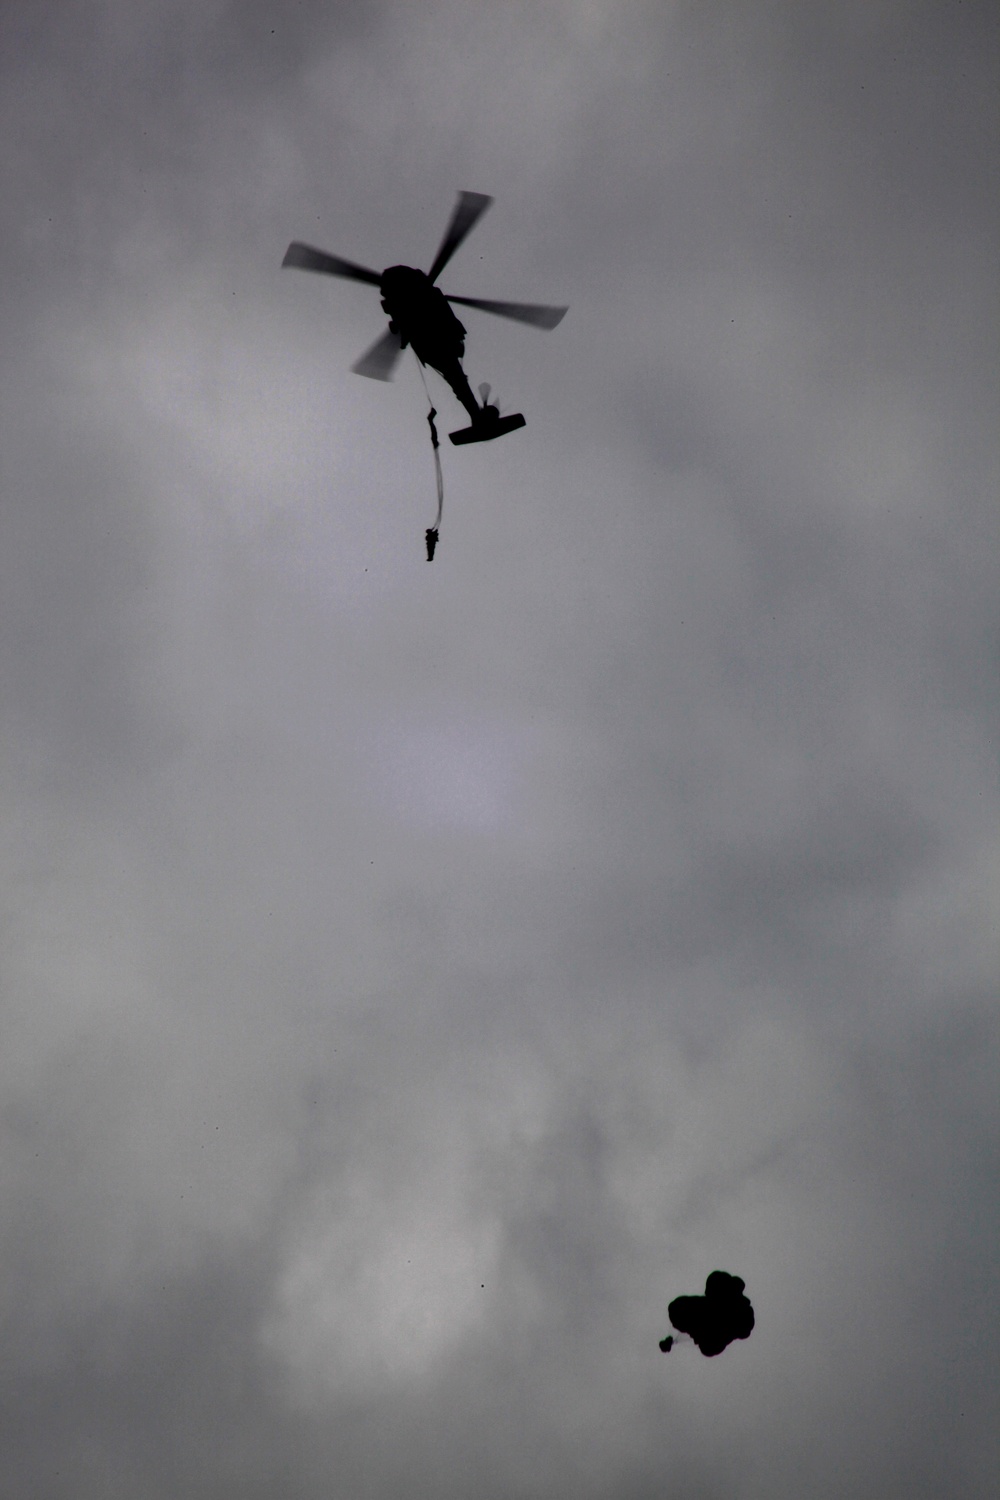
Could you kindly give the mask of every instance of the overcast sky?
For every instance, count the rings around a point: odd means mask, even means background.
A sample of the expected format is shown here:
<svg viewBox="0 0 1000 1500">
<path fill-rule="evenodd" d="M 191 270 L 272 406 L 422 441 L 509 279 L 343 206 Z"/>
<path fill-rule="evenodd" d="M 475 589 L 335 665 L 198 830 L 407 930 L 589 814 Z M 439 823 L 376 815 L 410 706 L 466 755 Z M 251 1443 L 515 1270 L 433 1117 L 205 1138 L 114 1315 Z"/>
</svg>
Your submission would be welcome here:
<svg viewBox="0 0 1000 1500">
<path fill-rule="evenodd" d="M 997 1030 L 997 8 L 987 1 L 497 0 L 7 0 L 0 11 L 0 194 L 3 209 L 0 420 L 0 1306 L 0 1493 L 7 1500 L 884 1500 L 990 1496 L 995 1475 Z M 348 368 L 385 326 L 373 288 L 279 269 L 293 237 L 369 265 L 429 265 L 460 188 L 497 197 L 440 281 L 462 295 L 571 304 L 551 334 L 467 312 L 467 370 L 528 424 L 495 444 L 446 449 L 441 548 L 428 567 L 422 540 L 437 505 L 423 389 L 409 354 L 391 386 L 358 379 Z M 719 1267 L 744 1277 L 758 1327 L 718 1358 L 658 1349 L 669 1302 Z M 467 419 L 431 374 L 444 429 Z"/>
</svg>

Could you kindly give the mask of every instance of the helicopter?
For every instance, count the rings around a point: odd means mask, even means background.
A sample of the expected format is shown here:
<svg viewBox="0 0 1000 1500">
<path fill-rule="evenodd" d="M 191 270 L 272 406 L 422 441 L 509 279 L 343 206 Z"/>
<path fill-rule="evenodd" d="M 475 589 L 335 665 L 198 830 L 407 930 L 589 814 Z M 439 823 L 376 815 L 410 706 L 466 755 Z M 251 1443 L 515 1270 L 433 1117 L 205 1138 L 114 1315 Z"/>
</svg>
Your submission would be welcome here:
<svg viewBox="0 0 1000 1500">
<path fill-rule="evenodd" d="M 445 294 L 434 283 L 463 241 L 494 200 L 490 195 L 462 191 L 432 264 L 427 272 L 404 265 L 392 265 L 380 273 L 295 240 L 289 245 L 281 265 L 376 285 L 381 293 L 381 306 L 389 319 L 388 330 L 350 367 L 354 373 L 383 381 L 390 380 L 399 355 L 408 345 L 422 365 L 432 367 L 444 378 L 470 417 L 471 426 L 449 434 L 453 444 L 487 441 L 526 425 L 522 414 L 514 413 L 501 417 L 498 406 L 489 404 L 489 386 L 481 386 L 482 400 L 478 403 L 463 369 L 466 330 L 449 304 L 468 306 L 544 329 L 556 328 L 568 307 L 485 300 Z"/>
</svg>

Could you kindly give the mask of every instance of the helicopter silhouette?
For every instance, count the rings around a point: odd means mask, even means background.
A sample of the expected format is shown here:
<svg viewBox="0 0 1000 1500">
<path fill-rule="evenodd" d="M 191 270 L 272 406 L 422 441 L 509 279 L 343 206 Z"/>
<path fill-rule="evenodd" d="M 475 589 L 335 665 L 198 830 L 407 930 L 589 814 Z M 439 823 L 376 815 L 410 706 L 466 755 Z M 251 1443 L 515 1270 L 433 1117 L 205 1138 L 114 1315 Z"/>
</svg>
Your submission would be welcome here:
<svg viewBox="0 0 1000 1500">
<path fill-rule="evenodd" d="M 290 243 L 281 265 L 336 276 L 379 287 L 381 304 L 389 319 L 388 329 L 351 368 L 356 373 L 373 379 L 390 380 L 399 355 L 408 345 L 423 365 L 429 365 L 440 373 L 470 416 L 471 426 L 450 434 L 451 442 L 458 444 L 488 440 L 526 425 L 520 412 L 501 417 L 498 406 L 488 404 L 489 387 L 483 387 L 482 403 L 478 403 L 463 369 L 466 331 L 449 304 L 468 306 L 545 329 L 555 329 L 568 309 L 563 307 L 495 301 L 444 294 L 435 284 L 438 276 L 494 199 L 484 194 L 462 191 L 434 260 L 427 272 L 404 265 L 392 265 L 380 273 L 297 241 Z"/>
</svg>

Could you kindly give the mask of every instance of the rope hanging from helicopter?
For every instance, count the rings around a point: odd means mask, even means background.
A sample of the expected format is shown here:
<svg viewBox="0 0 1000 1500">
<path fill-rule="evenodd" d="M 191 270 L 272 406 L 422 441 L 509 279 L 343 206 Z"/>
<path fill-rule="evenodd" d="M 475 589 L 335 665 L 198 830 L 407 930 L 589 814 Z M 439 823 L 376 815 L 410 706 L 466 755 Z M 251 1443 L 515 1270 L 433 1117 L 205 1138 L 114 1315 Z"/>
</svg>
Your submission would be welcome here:
<svg viewBox="0 0 1000 1500">
<path fill-rule="evenodd" d="M 427 560 L 432 562 L 438 540 L 443 507 L 443 477 L 439 451 L 440 445 L 435 422 L 436 412 L 427 383 L 422 362 L 417 356 L 418 367 L 429 405 L 428 422 L 430 431 L 436 479 L 438 506 L 434 524 L 425 531 L 425 538 L 427 550 Z"/>
</svg>

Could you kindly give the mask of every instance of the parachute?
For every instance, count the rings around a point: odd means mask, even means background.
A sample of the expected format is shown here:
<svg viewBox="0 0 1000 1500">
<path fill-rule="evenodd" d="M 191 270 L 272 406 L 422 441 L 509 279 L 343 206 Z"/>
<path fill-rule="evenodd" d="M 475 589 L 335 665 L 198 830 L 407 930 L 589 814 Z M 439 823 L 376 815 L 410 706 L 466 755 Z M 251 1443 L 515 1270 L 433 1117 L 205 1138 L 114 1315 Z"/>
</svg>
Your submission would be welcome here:
<svg viewBox="0 0 1000 1500">
<path fill-rule="evenodd" d="M 689 1336 L 705 1357 L 719 1354 L 734 1340 L 748 1338 L 755 1325 L 754 1311 L 749 1300 L 744 1294 L 745 1284 L 743 1279 L 715 1269 L 707 1278 L 704 1295 L 679 1296 L 668 1305 L 669 1322 L 679 1334 Z M 669 1335 L 658 1346 L 667 1353 L 677 1340 L 675 1336 Z"/>
</svg>

